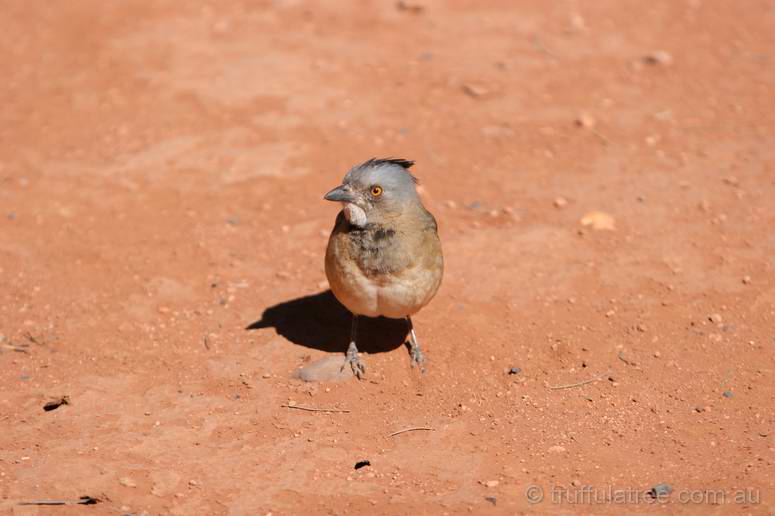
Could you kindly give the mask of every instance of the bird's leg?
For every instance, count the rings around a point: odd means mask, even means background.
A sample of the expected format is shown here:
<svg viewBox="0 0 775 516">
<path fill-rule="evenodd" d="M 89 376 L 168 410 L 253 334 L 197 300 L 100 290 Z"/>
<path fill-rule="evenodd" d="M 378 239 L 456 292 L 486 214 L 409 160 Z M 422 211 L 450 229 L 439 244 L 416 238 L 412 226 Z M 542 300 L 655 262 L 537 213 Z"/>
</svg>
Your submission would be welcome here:
<svg viewBox="0 0 775 516">
<path fill-rule="evenodd" d="M 344 370 L 345 365 L 349 364 L 354 374 L 358 379 L 362 379 L 366 372 L 365 364 L 360 360 L 356 344 L 358 319 L 358 315 L 353 314 L 351 329 L 350 343 L 346 355 L 346 359 L 340 370 Z"/>
<path fill-rule="evenodd" d="M 413 367 L 417 364 L 423 374 L 425 371 L 425 357 L 422 351 L 412 324 L 411 318 L 407 316 L 410 332 L 410 349 L 411 363 Z"/>
</svg>

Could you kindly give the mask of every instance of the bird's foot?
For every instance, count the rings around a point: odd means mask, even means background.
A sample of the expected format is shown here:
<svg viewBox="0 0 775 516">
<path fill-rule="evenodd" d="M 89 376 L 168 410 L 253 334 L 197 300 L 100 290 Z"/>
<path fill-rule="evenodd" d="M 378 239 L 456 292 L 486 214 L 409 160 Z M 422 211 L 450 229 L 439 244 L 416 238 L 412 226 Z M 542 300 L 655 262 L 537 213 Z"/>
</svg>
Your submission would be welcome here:
<svg viewBox="0 0 775 516">
<path fill-rule="evenodd" d="M 425 357 L 418 344 L 410 347 L 411 366 L 413 367 L 417 366 L 421 373 L 425 373 Z"/>
<path fill-rule="evenodd" d="M 354 375 L 360 380 L 366 375 L 366 367 L 364 362 L 360 360 L 359 354 L 357 348 L 354 343 L 351 343 L 348 349 L 345 360 L 341 368 L 342 371 L 349 364 Z"/>
</svg>

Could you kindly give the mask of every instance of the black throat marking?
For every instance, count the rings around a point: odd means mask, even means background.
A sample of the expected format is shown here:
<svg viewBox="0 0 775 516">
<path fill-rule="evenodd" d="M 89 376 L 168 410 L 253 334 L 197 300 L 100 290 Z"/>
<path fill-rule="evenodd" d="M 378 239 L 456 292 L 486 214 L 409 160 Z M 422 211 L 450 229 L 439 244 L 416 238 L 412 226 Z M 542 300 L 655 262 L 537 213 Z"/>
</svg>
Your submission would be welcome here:
<svg viewBox="0 0 775 516">
<path fill-rule="evenodd" d="M 400 247 L 395 239 L 396 230 L 371 223 L 362 228 L 351 226 L 349 232 L 352 252 L 362 270 L 370 275 L 378 275 L 396 272 L 402 268 L 407 257 L 402 255 Z"/>
<path fill-rule="evenodd" d="M 372 223 L 368 223 L 366 226 L 360 227 L 350 224 L 350 228 L 349 232 L 353 241 L 358 242 L 360 248 L 365 248 L 377 247 L 382 248 L 386 247 L 395 235 L 395 230 L 384 226 Z"/>
</svg>

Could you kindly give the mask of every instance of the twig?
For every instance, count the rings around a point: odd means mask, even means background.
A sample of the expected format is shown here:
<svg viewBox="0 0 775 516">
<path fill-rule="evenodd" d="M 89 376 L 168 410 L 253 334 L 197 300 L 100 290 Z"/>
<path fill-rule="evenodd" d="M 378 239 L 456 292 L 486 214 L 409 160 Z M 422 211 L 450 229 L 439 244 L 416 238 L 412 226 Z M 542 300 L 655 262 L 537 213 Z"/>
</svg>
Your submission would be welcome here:
<svg viewBox="0 0 775 516">
<path fill-rule="evenodd" d="M 412 428 L 408 428 L 401 430 L 397 431 L 388 435 L 388 437 L 392 437 L 406 432 L 415 431 L 422 431 L 420 430 L 428 431 L 432 431 L 433 429 L 434 428 L 426 427 L 410 427 Z"/>
<path fill-rule="evenodd" d="M 350 413 L 350 410 L 346 409 L 321 408 L 308 407 L 297 405 L 291 405 L 285 404 L 287 405 L 281 405 L 281 407 L 301 410 L 313 412 L 318 412 L 341 413 Z"/>
<path fill-rule="evenodd" d="M 549 386 L 550 389 L 555 390 L 574 388 L 598 381 L 599 380 L 608 373 L 604 373 L 593 378 L 576 383 L 554 386 Z"/>
<path fill-rule="evenodd" d="M 557 56 L 544 45 L 541 39 L 537 34 L 532 37 L 532 41 L 538 50 L 553 58 L 557 58 Z"/>
<path fill-rule="evenodd" d="M 84 496 L 77 500 L 37 500 L 26 502 L 19 502 L 19 505 L 32 505 L 47 506 L 70 505 L 92 505 L 100 502 L 100 499 L 89 496 Z"/>
<path fill-rule="evenodd" d="M 11 350 L 15 352 L 29 354 L 29 352 L 26 348 L 30 346 L 27 344 L 16 344 L 9 341 L 8 345 L 4 343 L 0 345 L 0 347 Z"/>
<path fill-rule="evenodd" d="M 40 342 L 28 331 L 23 335 L 28 339 L 28 340 L 37 345 L 44 345 L 44 344 Z"/>
<path fill-rule="evenodd" d="M 35 505 L 46 506 L 65 505 L 77 503 L 73 501 L 59 500 L 35 500 L 33 501 L 23 502 L 19 502 L 18 506 L 19 505 Z"/>
<path fill-rule="evenodd" d="M 604 145 L 609 145 L 612 143 L 610 139 L 598 131 L 592 128 L 588 129 L 597 137 L 601 140 Z"/>
<path fill-rule="evenodd" d="M 620 351 L 617 355 L 618 358 L 626 364 L 632 366 L 637 366 L 637 362 L 633 361 L 630 360 L 624 357 L 623 352 L 624 351 Z"/>
</svg>

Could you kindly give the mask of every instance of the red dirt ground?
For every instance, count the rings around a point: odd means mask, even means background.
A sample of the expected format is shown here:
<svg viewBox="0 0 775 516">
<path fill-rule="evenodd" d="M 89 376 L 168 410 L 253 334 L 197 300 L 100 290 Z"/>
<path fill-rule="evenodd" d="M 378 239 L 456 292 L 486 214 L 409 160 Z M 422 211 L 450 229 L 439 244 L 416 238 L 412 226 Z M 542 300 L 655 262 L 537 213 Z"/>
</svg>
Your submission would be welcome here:
<svg viewBox="0 0 775 516">
<path fill-rule="evenodd" d="M 770 1 L 676 0 L 376 2 L 217 1 L 31 2 L 8 0 L 0 13 L 0 429 L 0 511 L 16 514 L 108 514 L 605 513 L 638 512 L 767 513 L 775 510 L 775 336 L 775 4 Z M 401 326 L 381 322 L 362 331 L 368 380 L 306 384 L 292 377 L 299 366 L 346 348 L 349 319 L 324 291 L 323 253 L 337 207 L 321 199 L 350 166 L 374 155 L 414 158 L 426 205 L 438 218 L 448 268 L 440 293 L 414 320 L 431 363 L 424 377 L 411 368 Z M 73 500 L 86 494 L 102 500 L 92 507 L 19 506 L 17 502 L 47 499 Z M 612 216 L 614 230 L 596 229 L 579 222 L 593 210 Z M 641 495 L 657 483 L 668 483 L 674 492 L 659 503 Z M 322 414 L 282 406 L 288 404 L 349 410 Z M 46 413 L 43 404 L 65 394 L 71 403 Z M 433 428 L 391 436 L 394 431 L 417 426 Z"/>
</svg>

